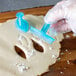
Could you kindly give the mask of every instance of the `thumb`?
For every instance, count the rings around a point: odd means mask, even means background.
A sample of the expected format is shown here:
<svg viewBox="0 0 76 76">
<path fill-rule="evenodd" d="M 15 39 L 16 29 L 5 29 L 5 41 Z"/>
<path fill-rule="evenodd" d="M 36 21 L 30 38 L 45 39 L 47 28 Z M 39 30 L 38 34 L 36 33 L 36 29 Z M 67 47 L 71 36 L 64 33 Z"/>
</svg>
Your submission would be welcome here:
<svg viewBox="0 0 76 76">
<path fill-rule="evenodd" d="M 62 19 L 65 18 L 66 14 L 67 11 L 65 9 L 67 8 L 64 8 L 62 4 L 64 3 L 59 2 L 61 3 L 59 3 L 53 7 L 53 8 L 48 11 L 44 18 L 44 21 L 49 24 L 57 22 L 57 21 Z"/>
</svg>

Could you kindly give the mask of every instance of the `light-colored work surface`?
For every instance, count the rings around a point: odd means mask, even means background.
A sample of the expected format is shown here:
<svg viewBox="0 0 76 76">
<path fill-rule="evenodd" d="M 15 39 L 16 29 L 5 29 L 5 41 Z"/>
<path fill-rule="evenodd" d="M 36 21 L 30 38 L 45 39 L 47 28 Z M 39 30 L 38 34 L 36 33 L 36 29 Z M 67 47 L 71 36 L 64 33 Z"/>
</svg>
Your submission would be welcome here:
<svg viewBox="0 0 76 76">
<path fill-rule="evenodd" d="M 58 2 L 62 0 L 0 0 L 0 12 L 9 11 L 18 10 L 22 9 L 31 8 L 43 6 L 47 6 L 54 5 Z"/>
</svg>

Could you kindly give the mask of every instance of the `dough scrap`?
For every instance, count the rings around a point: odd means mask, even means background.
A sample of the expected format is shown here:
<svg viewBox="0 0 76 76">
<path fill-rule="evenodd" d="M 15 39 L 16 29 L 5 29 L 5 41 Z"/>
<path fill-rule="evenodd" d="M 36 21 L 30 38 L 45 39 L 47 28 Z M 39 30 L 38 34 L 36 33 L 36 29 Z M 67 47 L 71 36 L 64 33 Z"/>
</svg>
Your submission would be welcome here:
<svg viewBox="0 0 76 76">
<path fill-rule="evenodd" d="M 6 76 L 4 75 L 9 76 L 34 76 L 41 75 L 43 73 L 48 71 L 49 70 L 48 67 L 56 62 L 56 60 L 59 55 L 60 50 L 59 48 L 61 47 L 59 43 L 63 38 L 63 35 L 61 34 L 56 37 L 56 41 L 51 45 L 43 41 L 29 32 L 25 34 L 24 33 L 20 33 L 19 35 L 19 31 L 16 29 L 15 24 L 15 20 L 17 19 L 11 19 L 13 20 L 9 20 L 3 23 L 0 23 L 0 76 Z M 27 15 L 23 17 L 31 24 L 29 25 L 31 25 L 37 28 L 38 29 L 40 29 L 42 26 L 44 22 L 43 21 L 43 16 L 35 16 L 31 15 Z M 17 54 L 14 48 L 15 45 L 21 48 L 26 55 L 26 59 L 23 58 Z M 42 46 L 44 50 L 44 52 L 40 52 L 36 50 L 33 46 L 33 44 L 32 40 L 33 40 L 38 44 Z M 18 37 L 20 34 L 21 36 L 21 37 L 19 40 Z"/>
</svg>

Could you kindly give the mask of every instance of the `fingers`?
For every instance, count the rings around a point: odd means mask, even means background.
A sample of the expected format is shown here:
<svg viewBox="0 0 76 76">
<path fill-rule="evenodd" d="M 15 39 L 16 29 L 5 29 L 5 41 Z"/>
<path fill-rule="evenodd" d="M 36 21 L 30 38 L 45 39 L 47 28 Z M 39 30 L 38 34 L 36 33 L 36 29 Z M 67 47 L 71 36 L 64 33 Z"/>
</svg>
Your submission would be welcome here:
<svg viewBox="0 0 76 76">
<path fill-rule="evenodd" d="M 54 24 L 53 25 L 52 27 L 58 32 L 67 32 L 71 31 L 71 29 L 68 23 L 67 24 L 65 19 L 64 19 L 62 20 L 61 20 Z"/>
<path fill-rule="evenodd" d="M 65 18 L 65 10 L 63 9 L 65 9 L 62 5 L 65 3 L 62 1 L 60 2 L 55 6 L 51 9 L 50 9 L 44 18 L 44 20 L 45 22 L 50 24 L 53 23 L 57 22 L 57 21 L 62 19 Z"/>
</svg>

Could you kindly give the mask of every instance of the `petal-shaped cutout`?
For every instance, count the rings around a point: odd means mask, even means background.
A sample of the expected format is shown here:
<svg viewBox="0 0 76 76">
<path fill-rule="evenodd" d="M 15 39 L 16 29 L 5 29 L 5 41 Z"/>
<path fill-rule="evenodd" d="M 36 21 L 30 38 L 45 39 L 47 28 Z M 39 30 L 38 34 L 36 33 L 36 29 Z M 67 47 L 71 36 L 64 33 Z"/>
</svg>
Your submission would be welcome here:
<svg viewBox="0 0 76 76">
<path fill-rule="evenodd" d="M 26 59 L 26 56 L 22 49 L 15 45 L 14 47 L 17 54 L 22 57 Z"/>
<path fill-rule="evenodd" d="M 44 50 L 42 46 L 36 42 L 37 41 L 32 40 L 33 44 L 33 46 L 36 50 L 40 52 L 44 52 Z"/>
</svg>

